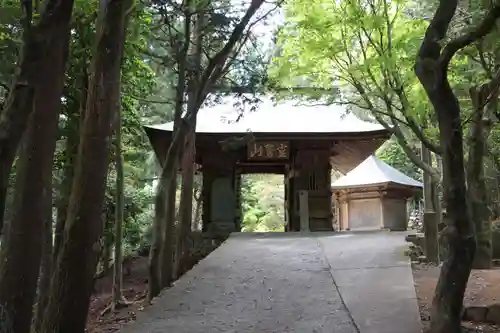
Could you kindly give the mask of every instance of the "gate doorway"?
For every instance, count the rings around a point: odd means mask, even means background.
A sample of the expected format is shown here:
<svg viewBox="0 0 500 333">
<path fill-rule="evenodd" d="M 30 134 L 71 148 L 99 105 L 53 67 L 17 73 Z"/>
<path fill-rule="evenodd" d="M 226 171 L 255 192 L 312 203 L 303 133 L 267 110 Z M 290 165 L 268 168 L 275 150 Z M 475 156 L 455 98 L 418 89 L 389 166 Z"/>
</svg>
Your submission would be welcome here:
<svg viewBox="0 0 500 333">
<path fill-rule="evenodd" d="M 241 228 L 241 232 L 284 232 L 286 223 L 285 218 L 286 214 L 285 199 L 285 187 L 283 174 L 245 174 L 240 177 L 242 177 L 240 186 L 241 196 L 241 209 L 242 213 Z"/>
</svg>

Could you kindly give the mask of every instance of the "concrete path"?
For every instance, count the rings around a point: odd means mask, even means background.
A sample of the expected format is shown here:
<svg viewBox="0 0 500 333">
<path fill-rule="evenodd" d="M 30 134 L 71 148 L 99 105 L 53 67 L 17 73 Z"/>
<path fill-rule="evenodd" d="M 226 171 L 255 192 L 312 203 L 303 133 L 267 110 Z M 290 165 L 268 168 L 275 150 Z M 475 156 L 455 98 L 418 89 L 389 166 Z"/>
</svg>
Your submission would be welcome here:
<svg viewBox="0 0 500 333">
<path fill-rule="evenodd" d="M 373 232 L 358 233 L 317 233 L 299 234 L 295 233 L 235 234 L 222 246 L 197 265 L 157 299 L 154 304 L 138 314 L 137 321 L 124 327 L 120 333 L 212 333 L 218 332 L 251 333 L 307 333 L 311 332 L 360 333 L 421 333 L 418 309 L 410 266 L 404 254 L 406 247 L 403 233 Z"/>
</svg>

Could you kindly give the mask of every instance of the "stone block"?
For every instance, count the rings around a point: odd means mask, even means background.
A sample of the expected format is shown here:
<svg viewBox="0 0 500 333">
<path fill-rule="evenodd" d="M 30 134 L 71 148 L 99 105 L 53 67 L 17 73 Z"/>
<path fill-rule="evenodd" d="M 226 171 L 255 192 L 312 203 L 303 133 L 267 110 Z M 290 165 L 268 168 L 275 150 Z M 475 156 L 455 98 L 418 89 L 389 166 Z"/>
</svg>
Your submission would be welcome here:
<svg viewBox="0 0 500 333">
<path fill-rule="evenodd" d="M 487 310 L 486 321 L 492 323 L 496 324 L 500 324 L 500 304 L 495 304 L 488 306 Z"/>
<path fill-rule="evenodd" d="M 417 233 L 415 234 L 411 234 L 406 236 L 405 239 L 406 241 L 411 243 L 423 249 L 425 249 L 425 235 L 421 233 Z"/>
<path fill-rule="evenodd" d="M 207 233 L 211 235 L 212 235 L 213 238 L 222 238 L 226 237 L 233 232 L 237 231 L 235 223 L 233 222 L 214 221 L 210 223 L 209 223 L 207 227 Z"/>
<path fill-rule="evenodd" d="M 488 308 L 483 306 L 471 306 L 464 309 L 464 315 L 463 319 L 468 321 L 475 322 L 486 322 L 487 318 L 488 310 Z"/>
<path fill-rule="evenodd" d="M 494 259 L 500 259 L 500 220 L 497 220 L 493 221 L 491 226 L 492 244 L 492 254 Z"/>
</svg>

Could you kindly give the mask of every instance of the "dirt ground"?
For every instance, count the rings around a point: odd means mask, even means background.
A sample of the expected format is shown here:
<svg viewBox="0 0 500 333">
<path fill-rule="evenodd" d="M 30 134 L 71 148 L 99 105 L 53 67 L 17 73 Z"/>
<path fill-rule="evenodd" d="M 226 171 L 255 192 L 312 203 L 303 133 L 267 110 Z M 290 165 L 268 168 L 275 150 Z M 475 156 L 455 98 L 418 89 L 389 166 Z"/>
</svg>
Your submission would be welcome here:
<svg viewBox="0 0 500 333">
<path fill-rule="evenodd" d="M 114 313 L 110 313 L 100 316 L 104 309 L 109 305 L 111 298 L 112 276 L 107 276 L 96 281 L 95 292 L 91 299 L 87 327 L 86 332 L 93 333 L 109 333 L 118 331 L 123 323 L 131 321 L 135 319 L 135 314 L 143 308 L 147 289 L 148 267 L 148 257 L 136 257 L 132 262 L 130 275 L 124 277 L 124 295 L 127 300 L 133 303 L 127 307 L 119 310 Z"/>
<path fill-rule="evenodd" d="M 109 312 L 103 315 L 103 312 L 110 303 L 111 299 L 112 281 L 112 271 L 108 276 L 98 279 L 95 284 L 95 290 L 90 302 L 88 319 L 86 333 L 106 333 L 117 332 L 121 327 L 125 323 L 135 320 L 137 312 L 142 311 L 148 304 L 146 300 L 148 281 L 148 257 L 142 257 L 138 256 L 133 258 L 129 266 L 131 270 L 129 274 L 124 275 L 124 280 L 123 293 L 127 301 L 131 304 L 112 313 Z M 214 250 L 220 245 L 220 240 L 214 243 L 213 241 L 208 242 L 203 238 L 201 233 L 193 233 L 193 253 L 186 265 L 185 269 L 188 271 L 201 260 Z"/>
<path fill-rule="evenodd" d="M 488 305 L 494 303 L 500 303 L 500 268 L 496 268 L 491 270 L 477 270 L 473 271 L 469 280 L 464 302 L 465 306 Z M 421 317 L 424 328 L 428 327 L 430 316 L 430 308 L 438 278 L 440 269 L 437 267 L 424 264 L 413 264 L 413 271 L 416 290 L 420 308 Z M 486 333 L 500 332 L 500 326 L 481 324 L 476 324 L 468 322 L 463 322 L 464 327 L 468 328 L 470 332 L 488 332 Z"/>
</svg>

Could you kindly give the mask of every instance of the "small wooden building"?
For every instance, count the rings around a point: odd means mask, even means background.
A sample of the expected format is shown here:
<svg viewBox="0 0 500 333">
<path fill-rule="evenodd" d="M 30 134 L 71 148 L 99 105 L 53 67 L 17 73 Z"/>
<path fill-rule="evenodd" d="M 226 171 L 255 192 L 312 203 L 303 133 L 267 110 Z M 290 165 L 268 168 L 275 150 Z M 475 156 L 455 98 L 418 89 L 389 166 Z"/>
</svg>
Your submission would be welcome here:
<svg viewBox="0 0 500 333">
<path fill-rule="evenodd" d="M 408 218 L 407 213 L 407 199 L 423 189 L 423 184 L 411 178 L 372 155 L 351 171 L 344 176 L 333 182 L 332 187 L 335 200 L 334 206 L 338 217 L 338 229 L 343 230 L 375 230 L 379 229 L 400 230 L 406 230 Z"/>
</svg>

